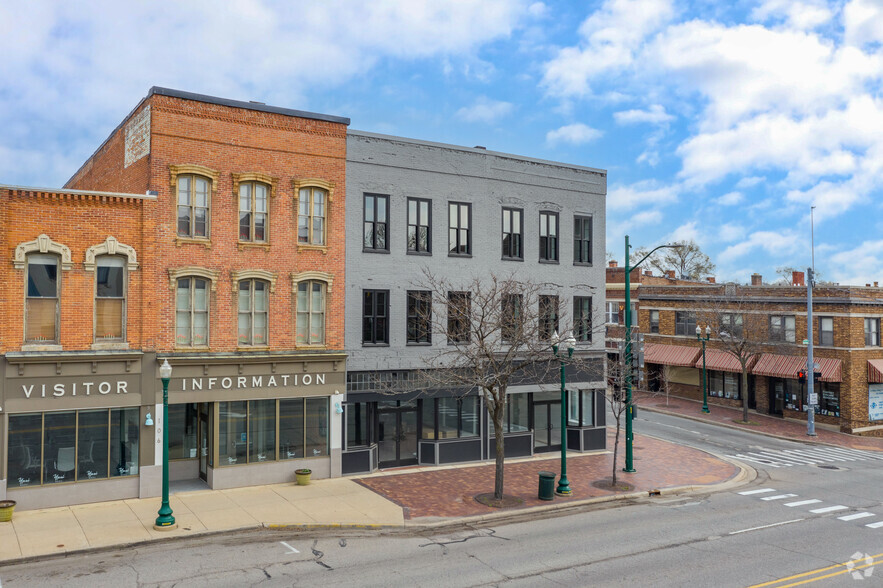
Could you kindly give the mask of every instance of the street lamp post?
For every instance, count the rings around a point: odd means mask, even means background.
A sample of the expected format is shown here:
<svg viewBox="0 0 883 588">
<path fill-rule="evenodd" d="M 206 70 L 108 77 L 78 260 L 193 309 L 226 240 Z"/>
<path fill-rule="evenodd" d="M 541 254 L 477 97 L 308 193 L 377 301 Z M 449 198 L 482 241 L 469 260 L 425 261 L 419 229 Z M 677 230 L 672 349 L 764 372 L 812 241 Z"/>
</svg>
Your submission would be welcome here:
<svg viewBox="0 0 883 588">
<path fill-rule="evenodd" d="M 625 330 L 624 341 L 625 365 L 626 411 L 626 451 L 624 472 L 630 473 L 635 471 L 633 464 L 633 442 L 634 438 L 633 429 L 632 379 L 631 322 L 630 295 L 630 272 L 638 267 L 656 251 L 662 248 L 679 248 L 679 245 L 661 245 L 654 248 L 633 266 L 630 267 L 630 255 L 629 236 L 625 235 Z"/>
<path fill-rule="evenodd" d="M 163 387 L 163 402 L 162 433 L 163 437 L 162 502 L 154 528 L 158 530 L 169 530 L 177 527 L 169 501 L 168 434 L 168 388 L 172 371 L 172 367 L 166 359 L 159 369 Z"/>
<path fill-rule="evenodd" d="M 557 494 L 567 496 L 571 495 L 572 493 L 566 472 L 566 455 L 567 445 L 566 440 L 567 436 L 566 423 L 566 415 L 567 411 L 566 398 L 565 375 L 565 359 L 561 357 L 559 343 L 563 344 L 563 348 L 567 350 L 568 355 L 568 359 L 572 357 L 576 341 L 572 334 L 562 341 L 556 330 L 552 337 L 553 353 L 559 358 L 560 368 L 561 396 L 561 474 L 556 492 Z"/>
<path fill-rule="evenodd" d="M 701 341 L 702 345 L 702 359 L 703 363 L 702 378 L 703 402 L 702 413 L 710 413 L 708 405 L 708 386 L 706 366 L 706 342 L 710 339 L 711 327 L 706 325 L 704 339 L 701 335 L 702 331 L 701 327 L 697 326 L 696 331 L 697 340 Z"/>
</svg>

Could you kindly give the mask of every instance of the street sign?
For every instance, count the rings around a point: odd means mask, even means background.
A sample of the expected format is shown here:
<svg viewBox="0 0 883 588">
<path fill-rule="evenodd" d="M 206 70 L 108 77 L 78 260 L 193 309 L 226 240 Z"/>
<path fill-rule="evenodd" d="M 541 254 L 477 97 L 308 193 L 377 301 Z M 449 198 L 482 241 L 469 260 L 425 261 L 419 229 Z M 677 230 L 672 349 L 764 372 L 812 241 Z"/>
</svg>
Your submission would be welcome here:
<svg viewBox="0 0 883 588">
<path fill-rule="evenodd" d="M 809 404 L 813 406 L 818 404 L 818 394 L 814 392 L 809 395 Z"/>
</svg>

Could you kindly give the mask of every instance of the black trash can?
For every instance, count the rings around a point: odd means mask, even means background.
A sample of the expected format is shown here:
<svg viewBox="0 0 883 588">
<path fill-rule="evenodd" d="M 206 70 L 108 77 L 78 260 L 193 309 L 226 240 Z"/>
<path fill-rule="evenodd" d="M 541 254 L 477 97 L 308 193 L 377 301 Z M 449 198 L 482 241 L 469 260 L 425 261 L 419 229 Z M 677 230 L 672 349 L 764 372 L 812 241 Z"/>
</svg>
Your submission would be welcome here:
<svg viewBox="0 0 883 588">
<path fill-rule="evenodd" d="M 556 474 L 554 472 L 542 471 L 539 474 L 539 479 L 538 498 L 541 500 L 553 500 L 554 496 Z"/>
</svg>

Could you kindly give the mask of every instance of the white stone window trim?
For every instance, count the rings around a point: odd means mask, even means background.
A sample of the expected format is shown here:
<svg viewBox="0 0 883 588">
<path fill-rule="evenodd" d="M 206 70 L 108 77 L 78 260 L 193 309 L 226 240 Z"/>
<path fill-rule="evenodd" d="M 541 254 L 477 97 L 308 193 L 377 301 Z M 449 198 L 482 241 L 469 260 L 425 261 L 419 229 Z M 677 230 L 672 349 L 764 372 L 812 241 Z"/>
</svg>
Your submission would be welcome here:
<svg viewBox="0 0 883 588">
<path fill-rule="evenodd" d="M 135 249 L 120 242 L 114 236 L 108 236 L 104 242 L 90 247 L 86 250 L 84 264 L 85 271 L 95 271 L 96 265 L 96 257 L 106 255 L 121 255 L 127 257 L 127 270 L 132 271 L 137 270 L 139 266 Z"/>
<path fill-rule="evenodd" d="M 52 253 L 60 256 L 62 270 L 71 270 L 73 266 L 70 249 L 66 246 L 60 243 L 51 240 L 49 236 L 45 234 L 41 234 L 35 240 L 17 244 L 14 254 L 13 263 L 14 269 L 25 270 L 27 266 L 27 256 L 32 253 Z"/>
</svg>

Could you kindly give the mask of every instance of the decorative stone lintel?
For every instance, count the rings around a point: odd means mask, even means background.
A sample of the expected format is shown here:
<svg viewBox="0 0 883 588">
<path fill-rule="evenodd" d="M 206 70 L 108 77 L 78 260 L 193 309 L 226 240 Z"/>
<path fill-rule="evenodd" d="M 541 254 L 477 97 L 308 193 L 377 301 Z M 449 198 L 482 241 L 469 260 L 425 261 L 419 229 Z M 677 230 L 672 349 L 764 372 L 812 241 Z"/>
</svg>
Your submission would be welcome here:
<svg viewBox="0 0 883 588">
<path fill-rule="evenodd" d="M 296 294 L 298 285 L 299 282 L 313 280 L 324 282 L 326 285 L 326 293 L 332 293 L 333 274 L 316 270 L 310 270 L 291 274 L 292 286 L 292 292 Z"/>
<path fill-rule="evenodd" d="M 234 271 L 231 272 L 232 287 L 234 294 L 238 292 L 238 285 L 240 281 L 248 279 L 255 279 L 269 282 L 270 286 L 270 293 L 275 293 L 275 287 L 277 278 L 277 274 L 266 270 L 254 269 Z"/>
<path fill-rule="evenodd" d="M 14 252 L 13 265 L 15 269 L 25 270 L 27 263 L 27 255 L 31 253 L 50 253 L 60 255 L 63 270 L 69 270 L 73 267 L 70 248 L 62 244 L 52 241 L 50 237 L 45 234 L 41 234 L 35 240 L 18 244 Z"/>
<path fill-rule="evenodd" d="M 220 271 L 196 266 L 187 266 L 178 268 L 169 268 L 170 284 L 170 289 L 175 291 L 177 280 L 180 278 L 194 276 L 208 280 L 211 284 L 211 291 L 216 291 L 218 279 L 220 276 Z"/>
<path fill-rule="evenodd" d="M 109 235 L 103 243 L 89 247 L 85 252 L 84 269 L 87 271 L 94 271 L 96 266 L 96 257 L 103 255 L 123 255 L 127 257 L 127 269 L 131 271 L 137 270 L 139 266 L 136 253 L 133 247 L 120 243 L 117 239 Z"/>
</svg>

